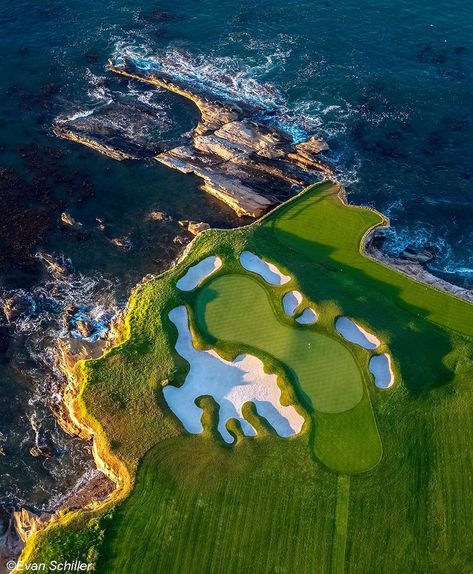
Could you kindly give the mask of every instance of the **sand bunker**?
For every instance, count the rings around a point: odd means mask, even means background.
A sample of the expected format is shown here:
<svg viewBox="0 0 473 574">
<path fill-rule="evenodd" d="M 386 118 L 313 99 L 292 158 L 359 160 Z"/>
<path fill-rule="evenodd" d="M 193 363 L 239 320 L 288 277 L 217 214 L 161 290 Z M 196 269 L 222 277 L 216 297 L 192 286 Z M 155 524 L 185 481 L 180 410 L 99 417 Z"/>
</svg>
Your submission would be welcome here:
<svg viewBox="0 0 473 574">
<path fill-rule="evenodd" d="M 376 355 L 371 358 L 369 364 L 369 371 L 373 374 L 375 381 L 375 385 L 379 388 L 387 388 L 391 387 L 394 381 L 394 376 L 391 364 L 391 357 L 387 354 L 383 354 L 379 355 Z"/>
<path fill-rule="evenodd" d="M 308 307 L 303 310 L 303 312 L 296 318 L 296 322 L 303 325 L 307 325 L 314 324 L 317 320 L 317 314 L 314 309 L 310 308 L 312 307 Z"/>
<path fill-rule="evenodd" d="M 291 279 L 291 277 L 283 274 L 274 264 L 266 262 L 258 256 L 248 251 L 243 251 L 240 256 L 240 264 L 247 270 L 258 274 L 268 283 L 272 285 L 282 285 L 288 283 Z"/>
<path fill-rule="evenodd" d="M 336 322 L 335 326 L 337 330 L 345 339 L 366 349 L 371 350 L 375 349 L 381 344 L 378 338 L 365 330 L 349 318 L 345 317 L 339 317 Z"/>
<path fill-rule="evenodd" d="M 202 281 L 208 277 L 222 266 L 222 262 L 219 256 L 208 256 L 195 265 L 189 268 L 184 276 L 177 281 L 176 286 L 182 291 L 190 291 L 197 287 Z"/>
<path fill-rule="evenodd" d="M 293 290 L 286 293 L 283 297 L 282 302 L 285 314 L 290 317 L 294 316 L 296 310 L 302 301 L 303 298 L 301 292 Z"/>
<path fill-rule="evenodd" d="M 198 397 L 209 395 L 220 405 L 218 429 L 223 439 L 228 443 L 233 443 L 234 439 L 227 429 L 226 424 L 231 418 L 240 421 L 243 432 L 246 436 L 256 436 L 256 429 L 242 416 L 242 408 L 245 403 L 251 402 L 255 405 L 257 413 L 266 419 L 280 437 L 286 437 L 299 433 L 305 420 L 293 406 L 284 406 L 280 404 L 281 391 L 277 383 L 277 375 L 265 373 L 263 363 L 257 358 L 248 354 L 239 355 L 232 363 L 225 360 L 212 350 L 201 351 L 194 348 L 185 306 L 180 306 L 169 312 L 169 318 L 178 329 L 178 338 L 176 344 L 176 350 L 191 366 L 182 387 L 168 385 L 163 388 L 163 394 L 169 406 L 188 432 L 195 434 L 203 431 L 201 420 L 203 410 L 194 403 Z"/>
</svg>

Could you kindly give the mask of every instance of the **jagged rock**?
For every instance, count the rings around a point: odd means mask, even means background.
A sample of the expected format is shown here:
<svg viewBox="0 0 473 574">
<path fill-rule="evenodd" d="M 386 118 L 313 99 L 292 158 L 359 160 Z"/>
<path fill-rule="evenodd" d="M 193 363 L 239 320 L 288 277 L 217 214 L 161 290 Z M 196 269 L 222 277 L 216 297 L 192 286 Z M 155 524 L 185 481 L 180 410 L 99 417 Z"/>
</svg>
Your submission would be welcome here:
<svg viewBox="0 0 473 574">
<path fill-rule="evenodd" d="M 82 223 L 81 223 L 77 221 L 67 212 L 63 212 L 62 214 L 61 212 L 61 221 L 66 225 L 70 226 L 75 229 L 80 229 L 83 227 Z"/>
<path fill-rule="evenodd" d="M 94 327 L 92 323 L 88 321 L 84 320 L 77 320 L 75 324 L 76 329 L 81 336 L 85 338 L 88 338 L 93 335 L 94 331 Z"/>
<path fill-rule="evenodd" d="M 9 298 L 4 302 L 3 311 L 8 322 L 12 322 L 13 321 L 22 315 L 26 315 L 32 312 L 34 308 L 34 304 L 30 297 L 23 293 L 19 293 Z"/>
<path fill-rule="evenodd" d="M 137 159 L 136 157 L 130 154 L 114 149 L 108 145 L 99 142 L 90 137 L 84 136 L 58 124 L 55 124 L 52 129 L 54 134 L 58 137 L 78 142 L 118 161 L 129 159 Z"/>
<path fill-rule="evenodd" d="M 202 232 L 210 228 L 210 224 L 203 222 L 199 222 L 189 221 L 188 224 L 188 231 L 194 235 L 197 235 Z"/>
<path fill-rule="evenodd" d="M 304 154 L 308 156 L 312 156 L 328 150 L 329 148 L 327 144 L 324 139 L 318 136 L 314 136 L 307 141 L 296 144 L 296 148 L 299 153 Z"/>
<path fill-rule="evenodd" d="M 51 519 L 51 515 L 47 513 L 38 514 L 23 508 L 19 511 L 15 511 L 12 516 L 16 531 L 23 542 L 26 542 L 29 537 L 43 527 Z"/>
<path fill-rule="evenodd" d="M 230 142 L 214 134 L 212 134 L 203 136 L 197 135 L 193 138 L 194 147 L 203 153 L 214 154 L 220 157 L 225 161 L 231 161 L 242 156 L 248 157 L 253 150 L 253 148 L 242 143 L 234 142 Z"/>
<path fill-rule="evenodd" d="M 171 217 L 167 215 L 162 211 L 152 211 L 147 215 L 147 219 L 154 221 L 170 221 Z"/>
<path fill-rule="evenodd" d="M 185 245 L 188 241 L 186 237 L 181 235 L 177 235 L 173 240 L 173 243 L 180 245 Z"/>
<path fill-rule="evenodd" d="M 263 123 L 261 106 L 243 100 L 230 102 L 164 70 L 172 70 L 173 62 L 163 56 L 153 70 L 143 71 L 125 58 L 119 57 L 114 61 L 109 60 L 109 69 L 119 75 L 157 86 L 178 94 L 195 103 L 201 114 L 200 122 L 186 137 L 186 144 L 153 155 L 156 160 L 169 167 L 185 173 L 193 173 L 204 180 L 202 189 L 228 204 L 240 216 L 259 217 L 272 206 L 319 179 L 318 173 L 334 174 L 334 167 L 317 155 L 328 148 L 326 144 L 318 135 L 295 145 L 287 133 Z M 72 124 L 55 126 L 56 134 L 90 146 L 113 158 L 115 152 L 111 147 L 113 138 L 100 149 L 101 144 L 94 139 L 93 120 L 89 116 L 76 120 L 76 130 Z M 115 159 L 124 159 L 120 152 L 116 152 Z M 155 220 L 164 220 L 160 214 Z"/>
<path fill-rule="evenodd" d="M 15 529 L 14 522 L 11 513 L 0 507 L 0 564 L 0 568 L 10 560 L 16 561 L 20 553 L 23 546 L 23 542 L 19 537 Z"/>
<path fill-rule="evenodd" d="M 131 245 L 131 241 L 127 238 L 123 237 L 124 238 L 115 238 L 111 239 L 111 243 L 117 247 L 123 249 L 127 250 L 131 249 L 132 243 Z"/>
<path fill-rule="evenodd" d="M 422 265 L 430 261 L 435 258 L 435 251 L 427 248 L 417 249 L 412 246 L 408 246 L 401 252 L 400 257 L 403 259 L 420 263 Z"/>
<path fill-rule="evenodd" d="M 72 271 L 71 263 L 65 260 L 61 262 L 55 259 L 52 255 L 45 253 L 40 252 L 35 255 L 39 259 L 45 264 L 49 272 L 54 276 L 62 276 L 69 275 Z"/>
<path fill-rule="evenodd" d="M 29 451 L 32 456 L 38 458 L 51 458 L 54 454 L 51 448 L 47 446 L 40 446 L 36 445 L 31 447 Z"/>
</svg>

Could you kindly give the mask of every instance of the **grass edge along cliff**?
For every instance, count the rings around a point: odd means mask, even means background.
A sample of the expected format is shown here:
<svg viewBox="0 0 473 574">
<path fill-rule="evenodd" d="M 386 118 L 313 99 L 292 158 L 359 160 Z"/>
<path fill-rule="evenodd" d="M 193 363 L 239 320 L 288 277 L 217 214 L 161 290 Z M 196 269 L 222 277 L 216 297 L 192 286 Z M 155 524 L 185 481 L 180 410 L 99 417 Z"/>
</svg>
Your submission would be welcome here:
<svg viewBox="0 0 473 574">
<path fill-rule="evenodd" d="M 131 296 L 118 343 L 100 359 L 78 362 L 71 373 L 79 392 L 69 405 L 92 434 L 102 466 L 117 478 L 120 486 L 112 499 L 98 507 L 66 513 L 29 539 L 20 560 L 38 563 L 61 559 L 91 561 L 100 572 L 271 572 L 434 572 L 468 571 L 472 549 L 469 528 L 473 497 L 468 473 L 461 470 L 473 464 L 469 438 L 472 432 L 473 305 L 416 281 L 364 255 L 362 246 L 369 230 L 386 222 L 376 211 L 344 204 L 337 184 L 322 181 L 248 227 L 228 231 L 210 230 L 198 235 L 176 267 L 138 287 Z M 212 348 L 228 361 L 245 352 L 262 359 L 267 373 L 276 373 L 283 406 L 293 404 L 305 422 L 299 434 L 281 439 L 250 403 L 243 406 L 243 415 L 256 431 L 256 437 L 243 436 L 242 425 L 232 420 L 226 425 L 236 444 L 228 446 L 216 430 L 219 408 L 209 395 L 196 399 L 203 412 L 201 434 L 188 434 L 167 404 L 162 390 L 168 385 L 181 386 L 190 366 L 175 350 L 177 333 L 168 313 L 181 304 L 188 308 L 194 345 L 200 350 Z M 320 412 L 314 408 L 314 389 L 301 388 L 298 375 L 264 349 L 242 341 L 221 339 L 212 331 L 219 322 L 219 289 L 236 302 L 243 291 L 225 290 L 222 280 L 239 275 L 263 294 L 279 323 L 336 340 L 356 363 L 363 391 L 359 401 L 346 411 Z M 334 327 L 339 316 L 351 317 L 380 340 L 376 353 L 389 353 L 395 383 L 387 389 L 377 389 L 369 370 L 370 351 L 344 341 Z M 272 285 L 240 266 L 239 255 L 247 250 L 273 263 L 292 280 L 286 285 Z M 298 325 L 282 311 L 281 298 L 288 289 L 296 289 L 316 309 L 318 320 L 314 325 Z M 190 267 L 210 256 L 218 256 L 224 264 L 198 288 L 184 293 L 175 286 Z M 257 312 L 239 309 L 234 316 L 245 326 Z"/>
</svg>

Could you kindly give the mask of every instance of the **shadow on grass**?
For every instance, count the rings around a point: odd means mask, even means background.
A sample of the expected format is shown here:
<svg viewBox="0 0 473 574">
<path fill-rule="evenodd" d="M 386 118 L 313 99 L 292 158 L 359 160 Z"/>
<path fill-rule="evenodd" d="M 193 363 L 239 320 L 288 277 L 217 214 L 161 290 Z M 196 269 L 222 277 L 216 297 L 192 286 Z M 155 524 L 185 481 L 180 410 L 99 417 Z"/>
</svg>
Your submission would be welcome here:
<svg viewBox="0 0 473 574">
<path fill-rule="evenodd" d="M 358 267 L 345 264 L 333 258 L 334 247 L 306 240 L 294 234 L 270 227 L 259 227 L 255 236 L 260 248 L 264 246 L 266 252 L 259 251 L 261 255 L 277 259 L 296 277 L 302 291 L 317 304 L 323 301 L 335 301 L 347 315 L 360 318 L 379 333 L 387 333 L 389 348 L 400 369 L 405 385 L 411 392 L 422 393 L 452 381 L 456 374 L 441 362 L 453 349 L 451 333 L 429 320 L 430 310 L 427 306 L 410 304 L 402 298 L 400 288 L 377 279 Z M 360 255 L 365 260 L 364 265 L 380 265 Z M 412 281 L 406 277 L 405 282 Z"/>
</svg>

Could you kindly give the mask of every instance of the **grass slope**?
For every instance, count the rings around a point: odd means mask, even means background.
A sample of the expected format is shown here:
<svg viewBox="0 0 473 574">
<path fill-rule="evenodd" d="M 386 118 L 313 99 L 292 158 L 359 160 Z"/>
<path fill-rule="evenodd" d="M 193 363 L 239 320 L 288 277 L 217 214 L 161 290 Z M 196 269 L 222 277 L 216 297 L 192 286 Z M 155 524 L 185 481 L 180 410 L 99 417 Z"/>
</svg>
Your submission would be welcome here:
<svg viewBox="0 0 473 574">
<path fill-rule="evenodd" d="M 246 572 L 310 572 L 340 574 L 470 573 L 473 569 L 473 540 L 470 533 L 473 510 L 473 450 L 470 445 L 473 434 L 473 306 L 418 283 L 360 255 L 359 242 L 368 229 L 383 219 L 373 211 L 342 205 L 336 184 L 324 183 L 314 187 L 251 227 L 227 232 L 212 230 L 197 238 L 184 261 L 168 273 L 143 285 L 132 296 L 119 345 L 99 360 L 79 364 L 75 370 L 84 388 L 78 406 L 95 424 L 99 441 L 125 463 L 136 482 L 128 498 L 98 518 L 86 513 L 66 518 L 31 539 L 24 554 L 31 562 L 54 559 L 83 560 L 98 554 L 97 572 L 143 572 L 172 571 L 185 573 Z M 350 316 L 377 334 L 393 355 L 397 384 L 387 392 L 366 383 L 363 398 L 354 408 L 342 413 L 315 413 L 309 430 L 293 440 L 278 439 L 249 408 L 248 415 L 260 432 L 256 439 L 241 438 L 236 424 L 233 430 L 239 441 L 234 448 L 224 447 L 215 435 L 215 406 L 206 401 L 206 431 L 202 437 L 189 437 L 164 403 L 161 387 L 164 383 L 181 384 L 189 367 L 173 351 L 176 333 L 166 314 L 179 303 L 195 310 L 198 293 L 178 293 L 174 284 L 187 268 L 207 255 L 219 254 L 224 262 L 222 273 L 242 273 L 237 257 L 245 248 L 273 261 L 295 278 L 294 285 L 316 304 L 320 319 L 317 328 L 333 334 L 333 322 L 340 313 Z M 360 442 L 352 436 L 367 421 L 358 409 L 364 400 L 371 404 L 383 447 L 382 460 L 367 472 L 348 477 L 333 472 L 317 461 L 333 453 L 334 434 L 345 433 L 346 447 L 333 454 L 334 462 L 350 455 L 350 450 Z M 351 351 L 362 376 L 367 372 L 368 353 L 361 348 Z M 224 357 L 234 356 L 236 347 L 219 340 L 214 342 Z M 315 460 L 309 444 L 315 435 L 325 433 L 319 444 Z M 211 343 L 203 331 L 194 331 L 201 347 Z M 265 360 L 283 377 L 287 372 L 267 355 Z M 280 288 L 267 288 L 275 302 L 280 296 Z M 290 383 L 285 386 L 285 398 L 294 398 Z M 325 417 L 339 418 L 335 425 Z"/>
</svg>

